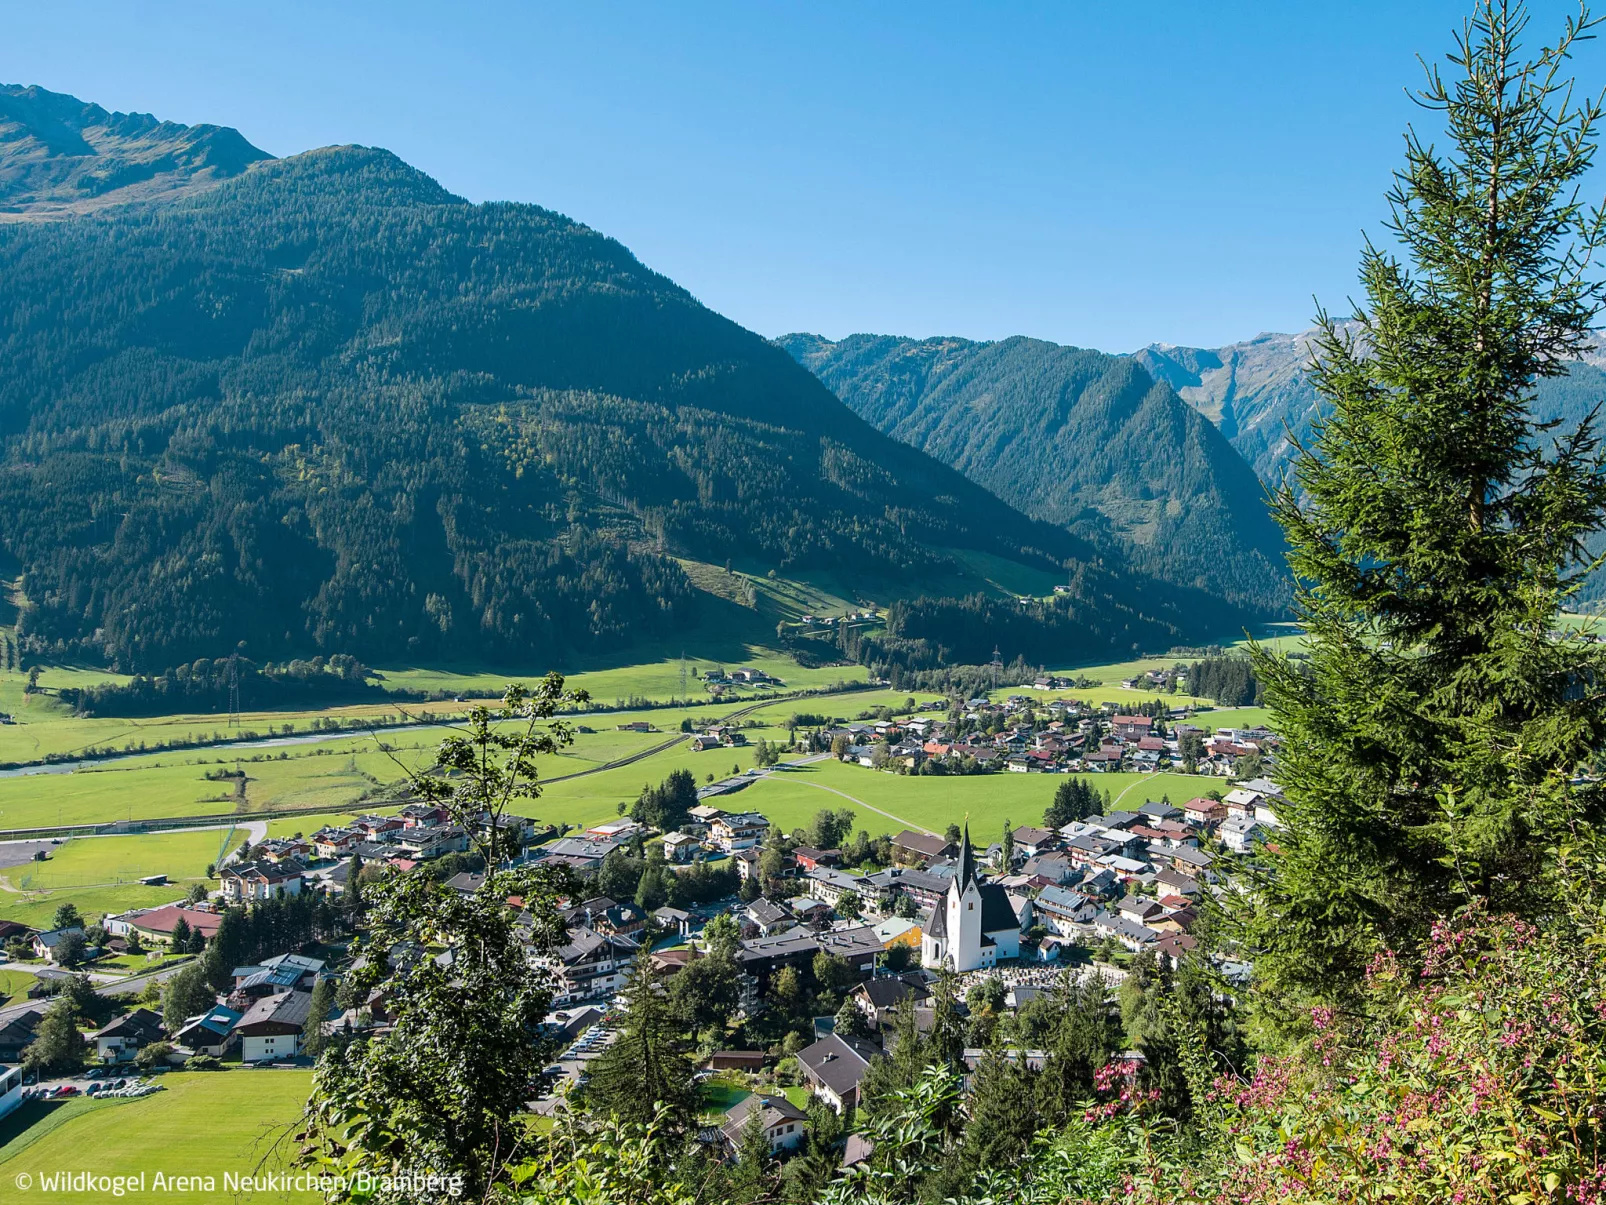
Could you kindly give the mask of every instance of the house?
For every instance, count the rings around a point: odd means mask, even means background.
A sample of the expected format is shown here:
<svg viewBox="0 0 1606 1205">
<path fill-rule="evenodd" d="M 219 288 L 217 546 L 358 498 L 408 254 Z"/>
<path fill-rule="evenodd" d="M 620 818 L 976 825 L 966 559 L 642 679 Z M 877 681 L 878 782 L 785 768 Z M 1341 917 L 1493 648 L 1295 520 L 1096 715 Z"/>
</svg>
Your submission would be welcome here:
<svg viewBox="0 0 1606 1205">
<path fill-rule="evenodd" d="M 1220 825 L 1217 834 L 1228 849 L 1241 853 L 1246 852 L 1258 841 L 1264 839 L 1266 829 L 1251 815 L 1232 815 Z"/>
<path fill-rule="evenodd" d="M 439 804 L 412 803 L 402 807 L 396 815 L 403 823 L 404 828 L 433 827 L 450 821 L 450 811 Z"/>
<path fill-rule="evenodd" d="M 767 936 L 795 925 L 796 921 L 789 911 L 764 897 L 760 897 L 745 906 L 742 914 L 747 923 L 757 930 L 760 935 Z"/>
<path fill-rule="evenodd" d="M 325 826 L 312 835 L 311 841 L 315 855 L 322 859 L 332 859 L 347 856 L 351 851 L 364 837 L 354 828 L 333 827 Z"/>
<path fill-rule="evenodd" d="M 384 843 L 391 839 L 391 835 L 406 828 L 406 822 L 398 817 L 385 817 L 374 815 L 364 815 L 353 821 L 350 827 L 360 833 L 363 840 L 380 843 Z"/>
<path fill-rule="evenodd" d="M 166 1039 L 160 1015 L 148 1008 L 137 1008 L 115 1019 L 93 1035 L 98 1057 L 107 1062 L 130 1062 L 143 1046 Z"/>
<path fill-rule="evenodd" d="M 1263 797 L 1257 792 L 1241 788 L 1237 788 L 1228 792 L 1223 799 L 1229 817 L 1236 816 L 1246 816 L 1252 818 Z"/>
<path fill-rule="evenodd" d="M 754 1092 L 727 1111 L 719 1132 L 728 1154 L 733 1157 L 738 1154 L 747 1129 L 756 1115 L 772 1154 L 794 1149 L 801 1144 L 805 1136 L 807 1113 L 790 1102 L 785 1096 Z"/>
<path fill-rule="evenodd" d="M 239 1039 L 233 1030 L 244 1013 L 223 1005 L 217 1005 L 210 1010 L 187 1019 L 174 1036 L 175 1042 L 197 1053 L 221 1057 L 227 1053 Z"/>
<path fill-rule="evenodd" d="M 70 935 L 84 936 L 84 929 L 81 924 L 42 932 L 35 935 L 32 942 L 35 955 L 52 963 L 56 962 L 56 952 L 63 940 Z"/>
<path fill-rule="evenodd" d="M 947 867 L 940 870 L 925 870 L 895 866 L 865 877 L 866 888 L 885 904 L 889 906 L 895 902 L 898 896 L 906 896 L 921 910 L 928 910 L 946 895 L 952 876 L 951 868 Z"/>
<path fill-rule="evenodd" d="M 686 832 L 672 832 L 665 835 L 662 840 L 662 846 L 665 859 L 671 863 L 684 864 L 695 860 L 701 848 L 701 841 L 696 837 Z"/>
<path fill-rule="evenodd" d="M 432 860 L 447 853 L 467 851 L 469 841 L 467 830 L 458 825 L 446 825 L 424 826 L 420 825 L 411 827 L 398 834 L 394 843 L 398 851 L 414 859 L 421 861 Z"/>
<path fill-rule="evenodd" d="M 1061 842 L 1058 834 L 1052 831 L 1028 826 L 1023 826 L 1014 830 L 1012 834 L 1015 851 L 1023 853 L 1026 858 L 1034 858 L 1052 849 L 1058 848 Z"/>
<path fill-rule="evenodd" d="M 768 819 L 759 813 L 723 814 L 710 823 L 710 841 L 719 849 L 727 853 L 754 848 L 762 843 L 770 827 Z"/>
<path fill-rule="evenodd" d="M 1086 895 L 1057 886 L 1042 888 L 1035 901 L 1036 911 L 1045 927 L 1062 936 L 1074 936 L 1080 934 L 1099 911 L 1097 904 Z"/>
<path fill-rule="evenodd" d="M 805 846 L 798 846 L 793 851 L 793 857 L 799 869 L 805 872 L 838 866 L 841 854 L 836 850 L 821 850 Z"/>
<path fill-rule="evenodd" d="M 569 866 L 579 874 L 587 874 L 598 869 L 605 857 L 616 849 L 621 848 L 625 843 L 614 838 L 596 839 L 585 837 L 562 837 L 540 847 L 536 856 L 540 859 L 554 859 Z"/>
<path fill-rule="evenodd" d="M 839 1113 L 858 1106 L 860 1087 L 872 1060 L 881 1053 L 876 1047 L 860 1039 L 832 1034 L 799 1051 L 796 1057 L 811 1091 Z"/>
<path fill-rule="evenodd" d="M 982 881 L 977 871 L 967 825 L 961 841 L 957 871 L 944 899 L 934 908 L 923 927 L 922 962 L 927 967 L 945 966 L 960 972 L 994 966 L 998 960 L 1019 957 L 1021 929 L 1031 923 L 1029 906 L 1024 926 L 1001 885 Z"/>
<path fill-rule="evenodd" d="M 884 949 L 890 949 L 895 945 L 903 945 L 916 952 L 920 949 L 923 933 L 918 923 L 912 920 L 892 916 L 873 925 L 876 936 L 881 942 Z"/>
<path fill-rule="evenodd" d="M 1039 876 L 1055 884 L 1065 884 L 1075 877 L 1077 870 L 1068 856 L 1056 854 L 1045 854 L 1031 857 L 1021 867 L 1021 874 L 1030 877 Z"/>
<path fill-rule="evenodd" d="M 930 998 L 930 991 L 913 975 L 873 978 L 856 986 L 851 996 L 858 1010 L 866 1017 L 872 1028 L 878 1029 L 894 1020 L 896 1011 L 905 1000 L 912 1000 L 916 1006 Z"/>
<path fill-rule="evenodd" d="M 239 903 L 300 895 L 304 879 L 304 867 L 294 859 L 282 863 L 250 862 L 223 867 L 220 874 L 224 896 L 232 903 Z"/>
<path fill-rule="evenodd" d="M 222 913 L 174 904 L 153 909 L 141 910 L 134 914 L 124 914 L 126 921 L 125 936 L 136 931 L 143 938 L 169 944 L 180 919 L 192 933 L 200 933 L 208 942 L 214 937 L 222 922 Z M 110 923 L 107 923 L 108 933 L 113 931 Z"/>
<path fill-rule="evenodd" d="M 638 948 L 634 940 L 626 936 L 600 933 L 585 926 L 569 929 L 567 942 L 557 952 L 561 982 L 554 998 L 554 1004 L 562 1006 L 612 994 L 622 987 Z"/>
<path fill-rule="evenodd" d="M 902 864 L 923 867 L 940 858 L 952 856 L 955 851 L 954 845 L 942 836 L 905 829 L 892 839 L 892 851 L 894 859 Z"/>
<path fill-rule="evenodd" d="M 248 1064 L 292 1059 L 299 1053 L 301 1036 L 310 1011 L 311 993 L 292 990 L 263 997 L 255 1002 L 236 1022 L 233 1033 L 239 1036 L 242 1062 Z"/>
<path fill-rule="evenodd" d="M 859 975 L 866 976 L 873 974 L 878 957 L 886 950 L 873 927 L 866 925 L 857 925 L 822 932 L 817 935 L 817 944 L 822 951 L 842 959 Z"/>
<path fill-rule="evenodd" d="M 1152 718 L 1144 716 L 1116 715 L 1110 721 L 1112 735 L 1117 741 L 1134 743 L 1149 735 L 1153 724 Z"/>
<path fill-rule="evenodd" d="M 787 899 L 785 906 L 800 922 L 818 927 L 829 924 L 832 918 L 833 910 L 832 905 L 821 899 L 805 896 L 798 896 Z"/>
<path fill-rule="evenodd" d="M 809 894 L 830 904 L 834 909 L 850 891 L 863 898 L 870 894 L 870 887 L 862 876 L 848 873 L 828 867 L 820 867 L 807 873 L 807 890 Z"/>
<path fill-rule="evenodd" d="M 693 736 L 689 743 L 689 748 L 693 751 L 700 752 L 714 750 L 720 747 L 719 737 L 709 734 L 699 734 Z"/>
<path fill-rule="evenodd" d="M 646 913 L 632 902 L 621 903 L 604 896 L 589 898 L 561 913 L 566 925 L 581 925 L 605 934 L 632 936 L 640 933 L 646 926 Z"/>
<path fill-rule="evenodd" d="M 25 1049 L 35 1038 L 37 1026 L 43 1018 L 43 1009 L 27 1009 L 0 1022 L 0 1063 L 21 1061 Z"/>
</svg>

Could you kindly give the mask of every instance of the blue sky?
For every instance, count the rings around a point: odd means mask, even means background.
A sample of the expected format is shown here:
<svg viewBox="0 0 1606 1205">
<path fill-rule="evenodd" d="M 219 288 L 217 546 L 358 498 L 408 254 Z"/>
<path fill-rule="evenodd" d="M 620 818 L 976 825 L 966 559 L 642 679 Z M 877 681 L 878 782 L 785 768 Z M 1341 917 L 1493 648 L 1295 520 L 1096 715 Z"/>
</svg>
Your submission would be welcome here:
<svg viewBox="0 0 1606 1205">
<path fill-rule="evenodd" d="M 348 141 L 388 147 L 467 198 L 536 201 L 612 235 L 713 307 L 767 336 L 797 330 L 995 337 L 1018 333 L 1121 352 L 1155 340 L 1205 346 L 1308 325 L 1316 298 L 1338 309 L 1352 291 L 1362 230 L 1375 230 L 1405 124 L 1425 119 L 1403 91 L 1421 80 L 1415 54 L 1442 55 L 1469 5 L 1430 0 L 1333 4 L 1273 3 L 565 3 L 143 5 L 2 3 L 0 81 L 30 83 L 174 120 L 232 125 L 275 155 Z M 1543 0 L 1529 41 L 1550 36 L 1569 6 Z M 1593 45 L 1578 64 L 1585 82 L 1606 80 L 1606 44 Z"/>
</svg>

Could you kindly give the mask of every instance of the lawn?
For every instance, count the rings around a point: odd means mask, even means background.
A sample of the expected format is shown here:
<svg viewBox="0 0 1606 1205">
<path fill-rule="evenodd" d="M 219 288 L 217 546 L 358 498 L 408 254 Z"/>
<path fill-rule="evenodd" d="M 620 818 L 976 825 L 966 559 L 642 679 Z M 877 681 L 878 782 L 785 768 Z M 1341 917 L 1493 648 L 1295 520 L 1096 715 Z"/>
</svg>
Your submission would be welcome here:
<svg viewBox="0 0 1606 1205">
<path fill-rule="evenodd" d="M 0 1005 L 22 1002 L 26 997 L 26 993 L 37 981 L 32 974 L 18 970 L 0 968 Z"/>
<path fill-rule="evenodd" d="M 228 835 L 227 830 L 203 831 L 71 839 L 52 849 L 50 860 L 7 868 L 0 876 L 0 919 L 16 920 L 36 927 L 47 926 L 59 905 L 72 901 L 86 919 L 95 920 L 103 913 L 164 904 L 182 896 L 189 882 L 203 881 L 207 865 L 218 860 L 221 850 L 238 843 L 239 833 Z M 144 887 L 136 879 L 158 873 L 168 874 L 172 882 L 165 887 Z"/>
<path fill-rule="evenodd" d="M 287 1138 L 311 1087 L 309 1072 L 236 1070 L 218 1073 L 170 1073 L 160 1080 L 167 1090 L 134 1101 L 69 1103 L 51 1114 L 46 1107 L 29 1106 L 17 1133 L 0 1149 L 0 1181 L 10 1187 L 19 1176 L 81 1171 L 102 1175 L 145 1175 L 144 1190 L 132 1190 L 119 1199 L 134 1205 L 169 1203 L 177 1194 L 153 1188 L 154 1174 L 216 1177 L 217 1189 L 188 1197 L 198 1201 L 318 1201 L 316 1194 L 272 1192 L 236 1197 L 224 1190 L 224 1172 L 246 1175 L 284 1170 L 291 1145 Z M 100 1202 L 103 1195 L 55 1192 L 53 1199 Z"/>
<path fill-rule="evenodd" d="M 894 833 L 906 826 L 942 832 L 948 824 L 969 821 L 976 840 L 985 844 L 999 834 L 1006 819 L 1016 826 L 1038 824 L 1064 775 L 1000 773 L 970 776 L 903 776 L 828 760 L 782 772 L 758 782 L 735 798 L 789 830 L 806 823 L 822 808 L 852 807 L 868 833 Z M 1111 792 L 1113 806 L 1127 808 L 1166 796 L 1176 805 L 1223 784 L 1222 780 L 1166 773 L 1148 775 L 1111 773 L 1082 775 L 1099 790 Z M 854 801 L 882 810 L 886 816 L 855 805 Z"/>
<path fill-rule="evenodd" d="M 128 975 L 142 974 L 185 961 L 194 956 L 186 954 L 170 954 L 165 951 L 154 951 L 149 953 L 127 954 L 97 960 L 92 966 L 93 971 Z"/>
</svg>

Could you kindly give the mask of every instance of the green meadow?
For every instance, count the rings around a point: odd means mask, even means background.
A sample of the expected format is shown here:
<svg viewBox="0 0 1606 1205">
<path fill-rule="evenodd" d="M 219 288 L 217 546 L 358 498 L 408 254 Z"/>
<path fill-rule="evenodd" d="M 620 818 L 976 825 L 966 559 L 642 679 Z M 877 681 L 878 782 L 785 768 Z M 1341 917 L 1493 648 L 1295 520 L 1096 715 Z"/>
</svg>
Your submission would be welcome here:
<svg viewBox="0 0 1606 1205">
<path fill-rule="evenodd" d="M 310 1090 L 311 1072 L 236 1070 L 210 1073 L 170 1073 L 160 1078 L 164 1091 L 137 1100 L 73 1100 L 62 1104 L 28 1103 L 0 1124 L 0 1181 L 9 1193 L 19 1176 L 32 1177 L 36 1194 L 43 1191 L 39 1177 L 59 1172 L 87 1172 L 97 1175 L 144 1176 L 144 1184 L 117 1197 L 130 1205 L 154 1205 L 179 1200 L 251 1203 L 319 1201 L 318 1194 L 275 1191 L 234 1193 L 225 1189 L 225 1173 L 246 1176 L 285 1171 L 294 1145 L 290 1138 Z M 216 1190 L 181 1193 L 155 1185 L 157 1172 L 169 1176 L 213 1176 Z M 103 1193 L 50 1192 L 50 1199 L 98 1204 L 110 1198 Z"/>
</svg>

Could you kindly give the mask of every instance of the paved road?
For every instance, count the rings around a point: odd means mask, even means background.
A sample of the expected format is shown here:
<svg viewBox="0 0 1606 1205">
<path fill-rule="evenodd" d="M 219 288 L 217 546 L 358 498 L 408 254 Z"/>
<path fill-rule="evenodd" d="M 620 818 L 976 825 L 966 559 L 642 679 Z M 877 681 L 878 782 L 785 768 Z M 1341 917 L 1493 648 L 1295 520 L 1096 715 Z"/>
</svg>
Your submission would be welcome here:
<svg viewBox="0 0 1606 1205">
<path fill-rule="evenodd" d="M 169 965 L 154 971 L 121 979 L 114 982 L 97 984 L 95 988 L 97 994 L 109 997 L 116 997 L 140 993 L 148 983 L 167 979 L 188 965 L 191 960 Z M 49 999 L 27 1001 L 0 1008 L 0 1026 L 14 1017 L 33 1009 L 43 1009 L 48 1007 Z M 10 969 L 23 969 L 20 965 Z"/>
</svg>

